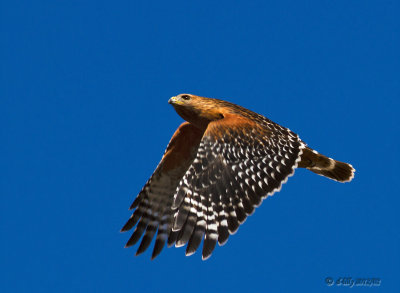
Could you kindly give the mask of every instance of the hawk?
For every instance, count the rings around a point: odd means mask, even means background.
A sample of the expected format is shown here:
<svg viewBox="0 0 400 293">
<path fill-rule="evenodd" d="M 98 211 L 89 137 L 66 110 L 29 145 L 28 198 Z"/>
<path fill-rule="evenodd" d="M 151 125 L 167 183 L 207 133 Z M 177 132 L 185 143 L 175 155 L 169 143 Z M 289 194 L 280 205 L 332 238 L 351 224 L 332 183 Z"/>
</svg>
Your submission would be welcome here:
<svg viewBox="0 0 400 293">
<path fill-rule="evenodd" d="M 310 148 L 292 131 L 275 123 L 263 116 L 237 105 L 225 101 L 188 94 L 181 94 L 171 98 L 169 102 L 180 116 L 187 121 L 180 125 L 172 137 L 159 164 L 130 207 L 134 212 L 121 231 L 127 231 L 135 227 L 134 232 L 126 244 L 126 248 L 133 245 L 142 239 L 135 255 L 143 254 L 156 234 L 152 260 L 158 255 L 165 245 L 178 247 L 186 245 L 186 255 L 194 254 L 203 240 L 202 259 L 208 259 L 217 244 L 224 245 L 228 239 L 264 199 L 279 190 L 296 168 L 305 168 L 315 173 L 340 182 L 348 182 L 352 180 L 355 171 L 351 165 L 327 157 Z"/>
</svg>

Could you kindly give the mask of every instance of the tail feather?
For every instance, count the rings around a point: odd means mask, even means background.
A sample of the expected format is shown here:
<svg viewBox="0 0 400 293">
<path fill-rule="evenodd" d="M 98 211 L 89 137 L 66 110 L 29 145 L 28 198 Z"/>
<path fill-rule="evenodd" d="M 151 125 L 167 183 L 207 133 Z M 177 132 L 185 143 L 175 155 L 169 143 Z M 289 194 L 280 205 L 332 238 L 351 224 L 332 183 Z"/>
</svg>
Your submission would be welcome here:
<svg viewBox="0 0 400 293">
<path fill-rule="evenodd" d="M 311 171 L 319 175 L 324 176 L 333 180 L 340 182 L 349 182 L 354 178 L 354 174 L 355 170 L 351 164 L 346 163 L 334 160 L 318 153 L 318 152 L 307 147 L 303 151 L 302 157 L 298 167 L 306 168 Z"/>
</svg>

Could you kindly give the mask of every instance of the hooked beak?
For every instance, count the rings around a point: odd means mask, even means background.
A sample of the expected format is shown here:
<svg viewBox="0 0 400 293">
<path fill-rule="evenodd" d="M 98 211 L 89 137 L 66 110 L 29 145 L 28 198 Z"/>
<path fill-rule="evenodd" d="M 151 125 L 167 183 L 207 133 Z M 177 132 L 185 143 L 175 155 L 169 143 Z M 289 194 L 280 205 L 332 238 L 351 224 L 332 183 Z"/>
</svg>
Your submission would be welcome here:
<svg viewBox="0 0 400 293">
<path fill-rule="evenodd" d="M 175 104 L 179 105 L 183 105 L 184 104 L 182 100 L 176 96 L 171 97 L 168 101 L 168 103 L 173 105 Z"/>
</svg>

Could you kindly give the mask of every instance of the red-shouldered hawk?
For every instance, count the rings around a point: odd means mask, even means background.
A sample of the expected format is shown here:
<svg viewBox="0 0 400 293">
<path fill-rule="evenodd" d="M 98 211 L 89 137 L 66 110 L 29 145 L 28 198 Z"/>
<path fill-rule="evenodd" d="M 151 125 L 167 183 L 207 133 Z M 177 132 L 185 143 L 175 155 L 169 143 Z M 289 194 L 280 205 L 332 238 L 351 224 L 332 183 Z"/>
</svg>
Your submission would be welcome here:
<svg viewBox="0 0 400 293">
<path fill-rule="evenodd" d="M 152 256 L 152 260 L 160 253 L 166 242 L 177 247 L 187 244 L 186 255 L 191 255 L 197 250 L 203 239 L 202 259 L 208 259 L 217 243 L 222 246 L 227 240 L 266 197 L 280 190 L 281 186 L 294 172 L 297 167 L 304 168 L 318 174 L 340 182 L 352 181 L 355 169 L 349 164 L 337 161 L 322 155 L 308 147 L 295 133 L 254 112 L 229 102 L 187 94 L 182 94 L 171 98 L 169 102 L 180 116 L 187 121 L 180 125 L 173 136 L 158 166 L 130 207 L 135 210 L 121 231 L 128 231 L 136 225 L 134 232 L 128 241 L 126 247 L 134 245 L 142 238 L 136 255 L 143 253 L 148 247 L 157 232 Z"/>
</svg>

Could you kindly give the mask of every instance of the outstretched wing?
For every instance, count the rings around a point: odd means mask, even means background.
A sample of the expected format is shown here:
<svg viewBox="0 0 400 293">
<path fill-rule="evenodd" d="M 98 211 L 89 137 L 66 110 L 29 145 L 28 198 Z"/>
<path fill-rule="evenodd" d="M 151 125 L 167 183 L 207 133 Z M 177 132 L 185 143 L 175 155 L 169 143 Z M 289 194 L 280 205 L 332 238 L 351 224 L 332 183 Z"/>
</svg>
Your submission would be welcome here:
<svg viewBox="0 0 400 293">
<path fill-rule="evenodd" d="M 144 234 L 136 255 L 140 254 L 146 250 L 150 244 L 155 234 L 157 234 L 152 256 L 153 259 L 160 253 L 168 238 L 170 238 L 168 242 L 171 245 L 175 242 L 174 235 L 171 231 L 173 211 L 171 208 L 175 191 L 180 181 L 195 157 L 203 132 L 186 121 L 177 129 L 170 142 L 159 164 L 154 172 L 134 201 L 129 209 L 136 209 L 130 218 L 121 230 L 121 232 L 127 231 L 131 229 L 136 225 L 134 232 L 128 241 L 126 247 L 136 244 Z"/>
<path fill-rule="evenodd" d="M 240 225 L 244 222 L 247 216 L 253 213 L 255 207 L 259 206 L 264 198 L 279 190 L 281 186 L 294 171 L 300 159 L 302 150 L 305 146 L 296 134 L 261 116 L 257 116 L 257 122 L 240 115 L 226 114 L 223 119 L 210 122 L 199 144 L 196 156 L 178 186 L 173 201 L 174 218 L 172 227 L 176 237 L 176 246 L 184 246 L 187 242 L 186 255 L 194 253 L 204 238 L 202 254 L 203 259 L 209 258 L 217 242 L 222 245 L 226 242 L 230 234 L 235 233 Z"/>
</svg>

